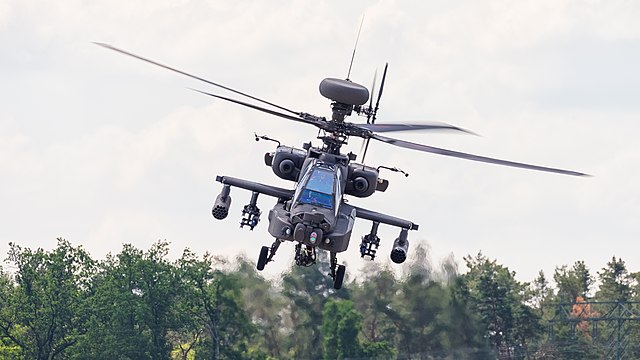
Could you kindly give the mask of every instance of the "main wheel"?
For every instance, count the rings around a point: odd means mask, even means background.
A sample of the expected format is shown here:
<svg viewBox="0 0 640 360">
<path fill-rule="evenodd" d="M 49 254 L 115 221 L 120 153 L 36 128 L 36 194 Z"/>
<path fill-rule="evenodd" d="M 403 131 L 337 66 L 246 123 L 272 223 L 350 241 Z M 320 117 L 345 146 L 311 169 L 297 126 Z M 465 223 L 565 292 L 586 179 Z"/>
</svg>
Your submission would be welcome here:
<svg viewBox="0 0 640 360">
<path fill-rule="evenodd" d="M 345 272 L 346 269 L 344 265 L 338 265 L 337 268 L 334 280 L 334 289 L 341 289 L 343 283 Z"/>
<path fill-rule="evenodd" d="M 265 246 L 264 245 L 261 249 L 257 264 L 256 266 L 257 270 L 262 271 L 264 268 L 267 262 L 268 253 L 269 251 L 269 247 Z"/>
</svg>

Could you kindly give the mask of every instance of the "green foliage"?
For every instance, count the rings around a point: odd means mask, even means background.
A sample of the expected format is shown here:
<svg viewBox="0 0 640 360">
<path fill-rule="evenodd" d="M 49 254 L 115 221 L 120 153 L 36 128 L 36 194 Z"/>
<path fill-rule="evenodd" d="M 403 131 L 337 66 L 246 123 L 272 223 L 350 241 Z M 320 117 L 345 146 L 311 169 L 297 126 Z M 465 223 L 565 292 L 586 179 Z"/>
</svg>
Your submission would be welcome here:
<svg viewBox="0 0 640 360">
<path fill-rule="evenodd" d="M 597 344 L 593 339 L 580 332 L 575 332 L 568 330 L 558 334 L 549 348 L 547 354 L 547 358 L 560 359 L 600 359 L 605 358 L 604 349 Z"/>
<path fill-rule="evenodd" d="M 618 259 L 614 256 L 598 274 L 600 282 L 599 290 L 596 295 L 597 298 L 610 301 L 627 301 L 631 300 L 633 292 L 632 284 L 633 278 L 628 272 L 625 263 L 622 259 Z"/>
<path fill-rule="evenodd" d="M 463 277 L 469 290 L 469 295 L 474 301 L 476 310 L 484 329 L 484 335 L 502 355 L 512 357 L 527 351 L 529 344 L 541 337 L 543 329 L 540 323 L 540 317 L 527 304 L 526 290 L 529 285 L 518 282 L 515 278 L 515 273 L 493 260 L 488 259 L 480 253 L 474 257 L 465 257 L 466 264 L 469 270 Z"/>
<path fill-rule="evenodd" d="M 242 291 L 242 296 L 245 309 L 255 327 L 257 333 L 252 336 L 253 339 L 251 351 L 255 354 L 266 351 L 265 356 L 270 356 L 274 358 L 282 358 L 282 330 L 285 326 L 284 321 L 284 315 L 282 310 L 287 302 L 279 289 L 270 282 L 258 275 L 254 264 L 244 257 L 235 258 L 236 270 L 239 280 L 243 284 Z"/>
<path fill-rule="evenodd" d="M 231 262 L 209 254 L 199 256 L 186 249 L 177 261 L 168 259 L 169 243 L 158 242 L 145 251 L 126 244 L 118 254 L 96 262 L 81 248 L 61 239 L 52 251 L 24 249 L 12 243 L 7 261 L 13 272 L 0 271 L 0 359 L 175 359 L 188 360 L 211 359 L 322 359 L 363 358 L 386 359 L 570 359 L 623 357 L 640 359 L 640 322 L 623 319 L 621 323 L 599 323 L 596 332 L 592 319 L 601 316 L 638 314 L 640 304 L 623 302 L 639 298 L 640 272 L 629 273 L 623 260 L 613 257 L 598 274 L 599 287 L 594 290 L 594 279 L 583 262 L 577 261 L 572 267 L 558 266 L 554 273 L 556 292 L 541 271 L 531 284 L 517 281 L 512 271 L 481 253 L 464 258 L 468 272 L 457 275 L 457 265 L 450 256 L 435 271 L 428 259 L 428 248 L 417 245 L 399 277 L 394 269 L 379 263 L 367 263 L 359 279 L 347 281 L 340 292 L 332 288 L 326 253 L 319 253 L 319 266 L 304 268 L 294 266 L 284 273 L 278 286 L 257 274 L 252 261 L 240 256 Z M 594 308 L 578 299 L 595 291 L 597 299 L 614 301 Z M 568 321 L 555 324 L 553 336 L 547 337 L 546 324 L 567 315 Z M 570 302 L 561 312 L 555 304 L 559 301 Z M 623 337 L 626 342 L 616 349 L 612 344 Z"/>
<path fill-rule="evenodd" d="M 4 335 L 0 335 L 0 360 L 20 360 L 25 359 L 24 352 L 21 347 L 16 344 L 12 339 Z M 0 299 L 7 293 L 0 293 Z"/>
<path fill-rule="evenodd" d="M 31 359 L 51 359 L 60 357 L 78 342 L 85 332 L 85 325 L 88 320 L 86 309 L 90 291 L 92 278 L 95 273 L 95 264 L 81 247 L 72 247 L 66 240 L 58 239 L 57 247 L 51 253 L 40 249 L 34 251 L 10 244 L 8 260 L 16 270 L 13 286 L 8 285 L 5 277 L 2 286 L 4 295 L 0 312 L 0 328 L 4 337 L 9 339 L 20 348 L 25 357 Z"/>
<path fill-rule="evenodd" d="M 537 277 L 533 280 L 529 287 L 527 297 L 530 298 L 530 302 L 537 311 L 540 316 L 544 315 L 547 307 L 552 305 L 554 292 L 550 286 L 548 281 L 543 271 L 540 270 Z"/>
<path fill-rule="evenodd" d="M 583 261 L 576 261 L 571 269 L 564 265 L 555 268 L 554 279 L 558 288 L 557 299 L 558 297 L 559 302 L 575 302 L 578 297 L 587 298 L 590 293 L 591 287 L 595 281 L 589 270 L 586 266 Z"/>
<path fill-rule="evenodd" d="M 115 256 L 108 256 L 106 260 L 98 264 L 99 270 L 95 277 L 90 300 L 91 317 L 87 325 L 87 333 L 81 340 L 82 349 L 76 357 L 87 359 L 122 358 L 141 359 L 168 359 L 168 353 L 171 347 L 167 340 L 169 331 L 176 326 L 176 318 L 173 313 L 176 296 L 180 293 L 178 279 L 171 263 L 166 259 L 168 251 L 168 242 L 157 242 L 146 253 L 129 245 L 124 245 L 122 251 Z"/>
<path fill-rule="evenodd" d="M 378 360 L 395 359 L 396 357 L 396 351 L 392 343 L 387 341 L 379 341 L 375 342 L 364 342 L 362 345 L 362 357 L 368 359 L 380 359 Z"/>
<path fill-rule="evenodd" d="M 354 358 L 362 355 L 362 351 L 359 339 L 359 335 L 361 328 L 362 316 L 356 311 L 352 302 L 348 300 L 337 300 L 329 299 L 324 306 L 321 330 L 323 339 L 324 359 L 331 359 Z"/>
<path fill-rule="evenodd" d="M 289 349 L 284 356 L 305 359 L 322 359 L 322 338 L 319 325 L 322 324 L 324 306 L 329 298 L 345 298 L 349 293 L 347 286 L 337 293 L 333 288 L 332 280 L 326 275 L 330 272 L 328 265 L 329 260 L 326 252 L 318 252 L 318 266 L 300 267 L 293 265 L 283 276 L 282 292 L 287 302 L 284 321 L 289 326 L 289 332 L 285 339 L 285 346 Z"/>
<path fill-rule="evenodd" d="M 197 359 L 205 358 L 218 359 L 230 359 L 249 358 L 248 349 L 248 339 L 256 330 L 243 306 L 242 291 L 242 277 L 237 274 L 214 269 L 217 259 L 207 253 L 200 259 L 186 249 L 179 261 L 179 273 L 185 286 L 181 295 L 181 310 L 186 316 L 183 328 L 193 335 L 200 332 L 204 335 L 201 341 L 196 342 L 195 350 Z M 253 354 L 259 358 L 263 355 Z"/>
</svg>

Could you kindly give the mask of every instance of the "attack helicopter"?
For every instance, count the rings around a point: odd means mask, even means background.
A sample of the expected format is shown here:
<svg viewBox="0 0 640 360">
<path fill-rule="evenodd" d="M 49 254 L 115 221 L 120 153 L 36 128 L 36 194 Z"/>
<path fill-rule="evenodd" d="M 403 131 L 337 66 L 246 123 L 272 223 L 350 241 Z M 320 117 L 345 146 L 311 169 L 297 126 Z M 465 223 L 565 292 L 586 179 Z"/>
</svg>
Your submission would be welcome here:
<svg viewBox="0 0 640 360">
<path fill-rule="evenodd" d="M 295 263 L 299 266 L 310 266 L 316 263 L 318 250 L 330 253 L 330 275 L 335 289 L 341 289 L 346 270 L 345 265 L 338 264 L 337 255 L 347 250 L 355 221 L 360 219 L 372 222 L 371 230 L 361 238 L 359 249 L 362 258 L 375 259 L 381 241 L 377 234 L 380 223 L 396 227 L 401 231 L 391 247 L 390 258 L 395 263 L 402 263 L 406 260 L 409 246 L 408 232 L 418 230 L 419 226 L 414 222 L 349 204 L 345 196 L 364 198 L 387 189 L 389 182 L 379 176 L 381 168 L 403 173 L 400 169 L 382 166 L 376 167 L 365 165 L 364 160 L 370 139 L 403 148 L 481 162 L 574 176 L 588 176 L 584 173 L 487 157 L 434 147 L 389 137 L 380 133 L 412 131 L 443 130 L 471 133 L 470 131 L 444 123 L 375 123 L 388 68 L 386 63 L 378 91 L 375 107 L 369 89 L 348 79 L 326 78 L 320 82 L 319 89 L 321 95 L 330 100 L 331 117 L 327 118 L 293 110 L 104 43 L 94 43 L 100 46 L 183 75 L 254 101 L 252 103 L 196 89 L 191 89 L 202 94 L 292 121 L 308 124 L 318 128 L 318 139 L 322 141 L 322 146 L 313 146 L 311 142 L 305 143 L 299 148 L 283 145 L 275 139 L 255 134 L 255 141 L 265 140 L 277 143 L 275 151 L 264 154 L 264 163 L 280 178 L 294 182 L 293 190 L 227 176 L 217 176 L 216 181 L 222 184 L 221 193 L 216 197 L 212 210 L 213 218 L 223 221 L 228 215 L 231 203 L 230 188 L 235 187 L 252 192 L 251 201 L 243 207 L 240 226 L 252 230 L 258 225 L 262 212 L 256 204 L 260 194 L 276 198 L 276 203 L 268 214 L 268 232 L 275 239 L 271 246 L 262 246 L 256 266 L 261 271 L 272 260 L 283 242 L 295 242 Z M 351 152 L 343 154 L 340 147 L 347 144 L 350 137 L 363 138 L 362 157 L 356 163 L 357 155 Z M 354 123 L 344 120 L 354 114 L 367 118 L 365 123 Z M 268 106 L 258 106 L 257 102 Z"/>
</svg>

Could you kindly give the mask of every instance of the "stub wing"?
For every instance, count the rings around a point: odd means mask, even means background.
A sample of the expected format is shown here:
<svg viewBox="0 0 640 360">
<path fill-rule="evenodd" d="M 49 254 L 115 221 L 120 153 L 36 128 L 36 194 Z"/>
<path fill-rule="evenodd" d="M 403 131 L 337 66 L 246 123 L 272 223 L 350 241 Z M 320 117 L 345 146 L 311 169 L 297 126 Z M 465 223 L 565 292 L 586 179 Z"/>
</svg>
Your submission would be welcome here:
<svg viewBox="0 0 640 360">
<path fill-rule="evenodd" d="M 372 221 L 386 224 L 410 230 L 418 230 L 419 225 L 407 220 L 402 219 L 392 216 L 374 211 L 354 206 L 356 210 L 356 217 L 359 218 Z"/>
<path fill-rule="evenodd" d="M 240 188 L 270 196 L 278 198 L 286 201 L 292 199 L 295 190 L 286 189 L 282 188 L 241 179 L 225 176 L 217 176 L 216 181 L 220 182 L 225 185 L 228 185 Z"/>
</svg>

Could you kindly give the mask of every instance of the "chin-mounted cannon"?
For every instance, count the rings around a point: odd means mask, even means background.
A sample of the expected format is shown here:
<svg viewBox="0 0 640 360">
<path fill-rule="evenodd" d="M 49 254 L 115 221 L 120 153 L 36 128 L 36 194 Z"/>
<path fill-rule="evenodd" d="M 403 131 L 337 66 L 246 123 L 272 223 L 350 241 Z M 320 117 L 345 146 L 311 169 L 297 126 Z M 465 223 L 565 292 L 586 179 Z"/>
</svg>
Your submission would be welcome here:
<svg viewBox="0 0 640 360">
<path fill-rule="evenodd" d="M 393 262 L 398 264 L 402 263 L 406 260 L 408 251 L 409 244 L 408 239 L 408 229 L 402 229 L 398 238 L 394 242 L 390 257 Z"/>
</svg>

